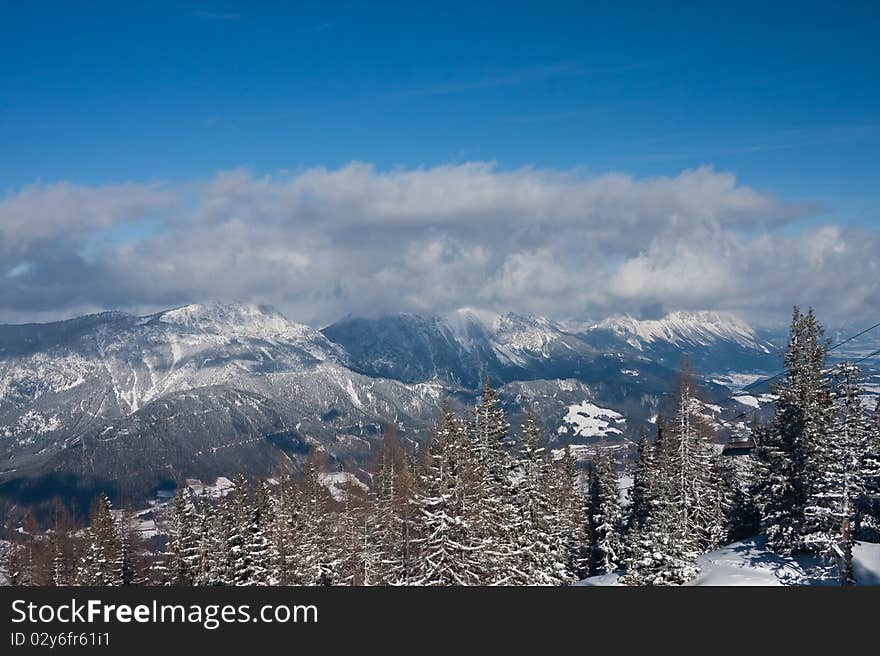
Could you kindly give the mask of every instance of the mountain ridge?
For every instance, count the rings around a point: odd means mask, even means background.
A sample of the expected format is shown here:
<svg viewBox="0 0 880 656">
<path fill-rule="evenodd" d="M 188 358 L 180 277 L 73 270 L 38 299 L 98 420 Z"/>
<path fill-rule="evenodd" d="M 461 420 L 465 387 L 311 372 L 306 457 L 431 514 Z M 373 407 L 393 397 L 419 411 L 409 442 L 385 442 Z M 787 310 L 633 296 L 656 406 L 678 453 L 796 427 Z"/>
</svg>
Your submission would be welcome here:
<svg viewBox="0 0 880 656">
<path fill-rule="evenodd" d="M 499 389 L 514 426 L 529 408 L 541 415 L 548 446 L 557 450 L 567 445 L 631 449 L 630 438 L 656 413 L 672 385 L 678 360 L 671 353 L 636 349 L 615 335 L 602 335 L 609 343 L 576 334 L 550 319 L 509 313 L 502 315 L 465 309 L 450 316 L 404 314 L 374 319 L 351 318 L 319 330 L 290 321 L 271 307 L 237 303 L 192 304 L 141 316 L 118 312 L 101 313 L 59 322 L 0 327 L 0 500 L 37 499 L 54 489 L 46 477 L 69 476 L 69 487 L 87 496 L 97 486 L 114 485 L 118 493 L 140 498 L 173 480 L 245 473 L 263 475 L 277 467 L 297 469 L 310 449 L 324 450 L 336 465 L 356 468 L 368 458 L 386 424 L 394 425 L 405 439 L 414 441 L 430 427 L 444 399 L 461 408 L 472 406 L 487 375 Z M 618 432 L 583 430 L 616 413 L 627 418 Z M 705 383 L 714 401 L 724 396 L 727 388 Z M 601 408 L 596 419 L 580 418 L 583 408 Z M 137 467 L 137 476 L 122 476 L 129 467 Z"/>
</svg>

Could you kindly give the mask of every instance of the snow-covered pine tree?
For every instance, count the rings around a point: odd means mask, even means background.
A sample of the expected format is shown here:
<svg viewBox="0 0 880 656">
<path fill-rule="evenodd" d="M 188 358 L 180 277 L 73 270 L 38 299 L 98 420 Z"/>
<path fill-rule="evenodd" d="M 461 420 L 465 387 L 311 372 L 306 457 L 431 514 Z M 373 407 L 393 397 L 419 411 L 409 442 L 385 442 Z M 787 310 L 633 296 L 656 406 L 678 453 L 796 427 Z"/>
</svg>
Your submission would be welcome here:
<svg viewBox="0 0 880 656">
<path fill-rule="evenodd" d="M 252 524 L 252 516 L 248 499 L 248 483 L 243 475 L 239 474 L 234 479 L 232 492 L 226 497 L 228 510 L 226 516 L 227 531 L 225 549 L 228 561 L 227 572 L 227 580 L 230 585 L 241 586 L 252 585 L 254 581 L 254 568 L 249 546 L 250 531 Z"/>
<path fill-rule="evenodd" d="M 682 514 L 681 504 L 680 446 L 675 432 L 668 429 L 664 421 L 658 417 L 658 433 L 654 448 L 654 492 L 646 522 L 633 527 L 629 542 L 626 572 L 621 581 L 628 585 L 679 585 L 692 579 L 699 571 L 696 565 L 696 553 L 688 540 L 681 537 Z"/>
<path fill-rule="evenodd" d="M 713 456 L 711 444 L 696 414 L 698 403 L 695 393 L 694 376 L 686 360 L 683 364 L 676 399 L 676 410 L 669 434 L 671 450 L 668 462 L 672 469 L 671 476 L 667 482 L 678 511 L 676 538 L 687 550 L 696 554 L 706 550 L 711 541 L 707 536 L 715 524 L 716 500 L 719 494 L 718 482 L 713 476 L 712 466 Z"/>
<path fill-rule="evenodd" d="M 571 452 L 570 445 L 565 445 L 561 459 L 555 470 L 557 482 L 553 487 L 555 494 L 555 514 L 553 538 L 557 545 L 556 549 L 565 569 L 565 579 L 572 581 L 579 580 L 589 575 L 590 539 L 590 522 L 587 496 L 582 491 L 574 457 Z"/>
<path fill-rule="evenodd" d="M 275 514 L 275 502 L 268 484 L 265 480 L 260 480 L 254 487 L 254 492 L 249 501 L 246 511 L 246 523 L 244 529 L 247 550 L 251 565 L 251 574 L 247 584 L 263 586 L 277 584 L 279 574 L 275 567 L 277 560 L 275 545 L 271 539 L 272 521 Z"/>
<path fill-rule="evenodd" d="M 306 459 L 304 476 L 301 483 L 303 514 L 298 546 L 299 556 L 299 569 L 298 576 L 302 585 L 334 585 L 338 582 L 339 566 L 339 554 L 334 542 L 334 528 L 330 514 L 330 493 L 320 479 L 326 468 L 323 454 L 314 452 Z"/>
<path fill-rule="evenodd" d="M 559 585 L 570 581 L 553 533 L 553 525 L 555 518 L 555 507 L 552 495 L 555 476 L 540 444 L 540 430 L 533 414 L 529 411 L 522 430 L 518 475 L 520 479 L 518 504 L 521 514 L 518 528 L 520 560 L 519 570 L 526 574 L 525 583 L 529 585 Z"/>
<path fill-rule="evenodd" d="M 516 504 L 517 493 L 513 472 L 515 465 L 511 452 L 512 443 L 508 438 L 509 424 L 500 402 L 500 398 L 487 377 L 480 402 L 476 408 L 471 443 L 473 448 L 476 468 L 481 477 L 481 488 L 478 494 L 479 510 L 476 526 L 481 535 L 482 541 L 483 568 L 485 577 L 481 583 L 491 585 L 511 585 L 523 582 L 526 575 L 516 567 L 519 561 L 519 547 L 516 531 L 516 525 L 519 514 Z"/>
<path fill-rule="evenodd" d="M 827 557 L 838 560 L 841 584 L 846 585 L 854 583 L 852 556 L 857 511 L 866 491 L 865 471 L 868 458 L 869 427 L 861 401 L 863 393 L 859 385 L 859 368 L 846 362 L 834 367 L 831 378 L 833 382 L 832 395 L 836 419 L 833 432 L 820 442 L 814 443 L 815 461 L 823 463 L 815 468 L 817 476 L 811 483 L 811 492 L 805 511 L 805 533 L 803 537 L 805 546 Z"/>
<path fill-rule="evenodd" d="M 592 545 L 592 568 L 595 573 L 607 574 L 617 570 L 623 562 L 624 551 L 621 533 L 622 515 L 620 506 L 619 495 L 613 460 L 610 454 L 604 453 L 597 449 L 592 462 L 590 477 L 590 510 Z"/>
<path fill-rule="evenodd" d="M 419 485 L 412 502 L 422 520 L 417 523 L 419 534 L 417 542 L 420 555 L 414 571 L 413 583 L 419 585 L 441 586 L 452 585 L 460 586 L 486 584 L 494 581 L 494 571 L 486 569 L 486 560 L 483 550 L 486 546 L 485 534 L 477 530 L 476 522 L 483 520 L 479 513 L 480 507 L 475 505 L 484 479 L 478 472 L 466 426 L 445 406 L 443 419 L 433 432 L 426 447 L 426 461 Z"/>
<path fill-rule="evenodd" d="M 706 489 L 707 507 L 703 515 L 704 519 L 704 525 L 702 531 L 702 551 L 707 552 L 712 551 L 729 542 L 732 531 L 733 504 L 738 500 L 736 496 L 739 485 L 734 468 L 721 457 L 717 455 L 711 458 L 709 473 L 709 484 Z"/>
<path fill-rule="evenodd" d="M 195 585 L 205 586 L 218 585 L 222 582 L 225 571 L 224 564 L 225 559 L 224 554 L 225 541 L 221 536 L 220 518 L 216 506 L 207 498 L 201 498 L 199 502 L 199 511 L 195 523 L 197 527 L 196 534 L 197 557 L 195 567 Z"/>
<path fill-rule="evenodd" d="M 301 555 L 302 525 L 304 517 L 303 494 L 290 475 L 286 475 L 279 481 L 277 507 L 273 530 L 273 539 L 278 562 L 277 567 L 280 585 L 291 585 L 301 583 Z"/>
<path fill-rule="evenodd" d="M 96 500 L 92 511 L 90 525 L 88 531 L 88 545 L 80 561 L 76 576 L 76 584 L 83 586 L 117 586 L 122 584 L 122 572 L 118 565 L 119 546 L 117 534 L 111 510 L 111 503 L 107 495 L 102 493 Z"/>
<path fill-rule="evenodd" d="M 811 309 L 805 315 L 795 306 L 793 313 L 789 341 L 785 356 L 786 374 L 781 383 L 774 388 L 777 395 L 774 424 L 765 434 L 756 436 L 758 469 L 763 478 L 759 486 L 759 505 L 762 516 L 762 528 L 767 536 L 769 546 L 784 555 L 805 547 L 804 538 L 807 531 L 805 512 L 812 492 L 813 483 L 820 477 L 823 466 L 821 459 L 822 443 L 831 431 L 830 394 L 823 370 L 828 348 L 828 342 Z"/>
<path fill-rule="evenodd" d="M 198 545 L 195 530 L 195 519 L 193 507 L 183 487 L 175 493 L 168 515 L 167 528 L 168 541 L 166 548 L 166 561 L 168 584 L 176 586 L 191 586 L 195 584 L 198 564 Z"/>
<path fill-rule="evenodd" d="M 648 437 L 647 431 L 642 428 L 637 446 L 637 460 L 633 475 L 633 483 L 627 492 L 629 501 L 630 525 L 634 525 L 637 521 L 640 526 L 644 525 L 651 508 L 655 493 L 654 476 L 654 450 Z"/>
<path fill-rule="evenodd" d="M 868 433 L 867 456 L 864 464 L 865 492 L 863 503 L 859 513 L 859 530 L 871 536 L 875 541 L 880 534 L 880 396 L 878 396 Z"/>
</svg>

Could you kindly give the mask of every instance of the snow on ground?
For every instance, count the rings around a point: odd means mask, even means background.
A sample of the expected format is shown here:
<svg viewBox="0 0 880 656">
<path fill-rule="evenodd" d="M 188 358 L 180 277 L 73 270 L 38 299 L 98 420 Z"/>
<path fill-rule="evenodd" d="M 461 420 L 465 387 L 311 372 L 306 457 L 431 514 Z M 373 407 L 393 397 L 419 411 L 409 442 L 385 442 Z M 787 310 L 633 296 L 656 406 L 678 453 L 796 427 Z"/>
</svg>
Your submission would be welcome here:
<svg viewBox="0 0 880 656">
<path fill-rule="evenodd" d="M 609 453 L 625 448 L 624 444 L 589 445 L 585 444 L 568 444 L 571 454 L 575 461 L 582 462 L 592 460 L 595 454 L 597 449 L 603 453 Z M 565 447 L 550 450 L 553 461 L 559 461 L 564 457 Z"/>
<path fill-rule="evenodd" d="M 771 586 L 794 585 L 838 585 L 836 568 L 828 565 L 815 556 L 799 555 L 788 557 L 778 555 L 766 548 L 764 538 L 759 537 L 733 543 L 699 557 L 697 562 L 700 569 L 698 576 L 687 584 L 694 586 Z M 854 549 L 854 570 L 857 583 L 863 585 L 880 585 L 880 543 L 857 543 Z M 590 577 L 576 584 L 586 586 L 618 585 L 619 572 L 606 575 Z"/>
<path fill-rule="evenodd" d="M 354 486 L 366 491 L 368 487 L 354 475 L 348 472 L 337 472 L 333 473 L 321 473 L 319 479 L 321 484 L 327 488 L 334 500 L 341 502 L 345 500 L 347 486 Z"/>
<path fill-rule="evenodd" d="M 622 434 L 622 430 L 614 424 L 625 424 L 625 418 L 619 413 L 611 409 L 602 408 L 587 401 L 570 406 L 557 432 L 562 435 L 572 430 L 576 437 L 604 437 L 612 433 Z"/>
<path fill-rule="evenodd" d="M 756 373 L 725 373 L 727 374 L 717 375 L 710 382 L 726 386 L 734 390 L 740 390 L 750 385 L 763 378 L 767 377 L 766 374 Z"/>
<path fill-rule="evenodd" d="M 226 477 L 221 476 L 217 478 L 213 485 L 204 485 L 199 492 L 196 487 L 190 486 L 196 495 L 200 496 L 204 495 L 210 498 L 222 498 L 231 492 L 234 487 L 233 481 Z"/>
<path fill-rule="evenodd" d="M 755 396 L 749 395 L 738 395 L 733 397 L 738 403 L 754 408 L 759 408 L 760 404 L 759 400 Z"/>
<path fill-rule="evenodd" d="M 634 480 L 632 474 L 625 474 L 618 477 L 618 490 L 620 502 L 622 507 L 625 508 L 629 506 L 628 491 L 632 487 Z"/>
</svg>

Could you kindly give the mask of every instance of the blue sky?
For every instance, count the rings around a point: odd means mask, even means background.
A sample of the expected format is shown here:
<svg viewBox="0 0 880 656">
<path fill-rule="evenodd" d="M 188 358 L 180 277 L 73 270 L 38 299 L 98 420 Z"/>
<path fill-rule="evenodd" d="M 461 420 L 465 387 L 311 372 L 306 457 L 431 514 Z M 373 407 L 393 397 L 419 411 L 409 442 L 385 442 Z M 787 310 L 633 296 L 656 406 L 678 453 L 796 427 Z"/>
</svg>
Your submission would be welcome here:
<svg viewBox="0 0 880 656">
<path fill-rule="evenodd" d="M 242 166 L 256 176 L 367 162 L 382 171 L 493 161 L 500 173 L 528 167 L 549 171 L 578 171 L 585 177 L 621 172 L 637 179 L 670 176 L 705 165 L 734 175 L 738 184 L 792 203 L 819 203 L 822 207 L 783 229 L 793 235 L 829 222 L 873 230 L 878 224 L 880 121 L 880 12 L 874 3 L 844 3 L 843 7 L 806 3 L 736 3 L 722 10 L 668 7 L 666 3 L 533 3 L 226 2 L 73 3 L 0 2 L 0 194 L 15 194 L 29 185 L 63 182 L 93 188 L 128 182 L 186 187 Z M 151 216 L 125 221 L 87 239 L 109 242 L 162 232 Z"/>
<path fill-rule="evenodd" d="M 385 167 L 426 165 L 475 159 L 496 161 L 502 166 L 582 167 L 600 172 L 612 169 L 639 175 L 670 174 L 705 163 L 735 173 L 742 182 L 789 196 L 808 196 L 841 202 L 850 219 L 861 216 L 877 201 L 880 135 L 880 19 L 876 3 L 849 3 L 832 10 L 827 4 L 737 7 L 709 14 L 659 3 L 411 3 L 87 3 L 6 2 L 0 27 L 0 76 L 5 90 L 0 107 L 0 187 L 9 189 L 40 179 L 95 183 L 126 180 L 177 180 L 212 175 L 216 170 L 245 165 L 261 172 L 363 160 Z"/>
</svg>

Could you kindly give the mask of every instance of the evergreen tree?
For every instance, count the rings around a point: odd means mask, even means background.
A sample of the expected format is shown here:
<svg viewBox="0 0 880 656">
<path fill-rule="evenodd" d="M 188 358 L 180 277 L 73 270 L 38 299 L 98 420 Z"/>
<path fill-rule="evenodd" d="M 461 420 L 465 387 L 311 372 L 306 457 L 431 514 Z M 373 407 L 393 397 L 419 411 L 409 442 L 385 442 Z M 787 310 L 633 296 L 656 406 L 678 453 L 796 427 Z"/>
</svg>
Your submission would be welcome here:
<svg viewBox="0 0 880 656">
<path fill-rule="evenodd" d="M 565 572 L 564 578 L 569 581 L 579 580 L 589 575 L 590 545 L 590 525 L 588 501 L 580 486 L 575 460 L 568 445 L 565 445 L 560 463 L 556 469 L 557 483 L 554 487 L 555 495 L 555 517 L 553 538 L 557 545 L 556 550 L 563 564 Z"/>
<path fill-rule="evenodd" d="M 511 453 L 512 443 L 508 438 L 509 424 L 500 403 L 500 397 L 487 378 L 484 386 L 481 400 L 476 409 L 472 441 L 472 469 L 479 475 L 481 488 L 476 495 L 479 515 L 475 522 L 476 528 L 481 533 L 484 579 L 481 583 L 493 585 L 510 585 L 523 582 L 527 575 L 517 567 L 520 558 L 516 527 L 519 512 L 516 505 L 517 493 L 513 475 L 515 463 Z M 467 486 L 461 486 L 461 491 L 467 490 Z"/>
<path fill-rule="evenodd" d="M 301 574 L 302 568 L 301 547 L 304 516 L 303 495 L 300 488 L 296 485 L 291 477 L 287 475 L 280 480 L 273 534 L 273 538 L 278 561 L 277 568 L 279 580 L 282 585 L 300 584 L 302 580 Z"/>
<path fill-rule="evenodd" d="M 622 518 L 619 499 L 619 494 L 613 460 L 611 455 L 597 451 L 592 462 L 590 481 L 590 509 L 593 561 L 593 571 L 597 573 L 610 573 L 618 569 L 624 558 L 624 553 L 621 531 Z"/>
<path fill-rule="evenodd" d="M 687 475 L 682 476 L 683 463 L 689 471 L 693 471 L 693 463 L 701 460 L 691 458 L 692 452 L 681 446 L 681 436 L 691 435 L 689 420 L 676 416 L 677 430 L 670 430 L 661 417 L 657 421 L 658 430 L 652 458 L 652 492 L 648 515 L 643 522 L 637 521 L 631 530 L 628 542 L 625 574 L 621 579 L 626 585 L 680 585 L 692 579 L 699 571 L 696 565 L 698 532 L 694 531 L 693 514 L 694 504 Z M 685 378 L 680 388 L 676 405 L 679 413 L 691 407 L 687 398 L 690 394 Z M 687 399 L 682 404 L 682 395 Z"/>
<path fill-rule="evenodd" d="M 251 565 L 251 571 L 247 585 L 268 585 L 277 584 L 279 576 L 276 566 L 277 560 L 275 545 L 271 539 L 272 522 L 275 512 L 275 503 L 269 488 L 268 484 L 264 479 L 256 484 L 253 496 L 246 510 L 244 531 L 245 539 L 245 545 Z"/>
<path fill-rule="evenodd" d="M 868 424 L 861 402 L 862 391 L 858 384 L 859 372 L 857 367 L 845 363 L 835 368 L 832 379 L 836 382 L 832 394 L 836 419 L 833 433 L 814 445 L 817 460 L 822 465 L 816 467 L 816 477 L 811 483 L 811 492 L 805 511 L 805 546 L 826 556 L 836 558 L 840 564 L 841 581 L 845 586 L 854 583 L 852 553 L 857 510 L 866 490 L 865 472 L 868 455 Z"/>
<path fill-rule="evenodd" d="M 806 510 L 813 490 L 813 485 L 820 477 L 824 464 L 822 443 L 831 431 L 830 395 L 823 371 L 828 348 L 828 344 L 811 308 L 806 315 L 794 308 L 789 341 L 785 356 L 786 376 L 775 389 L 777 395 L 775 423 L 762 438 L 758 458 L 763 479 L 759 503 L 762 515 L 762 526 L 772 549 L 784 554 L 805 547 L 805 535 L 813 530 L 807 526 Z"/>
<path fill-rule="evenodd" d="M 338 551 L 334 547 L 334 529 L 330 512 L 330 494 L 320 479 L 326 467 L 321 454 L 313 452 L 306 462 L 301 493 L 303 497 L 303 514 L 298 546 L 299 554 L 299 585 L 333 585 L 338 583 L 339 565 Z"/>
<path fill-rule="evenodd" d="M 208 498 L 201 498 L 199 506 L 199 512 L 196 519 L 197 531 L 197 555 L 195 565 L 195 584 L 200 586 L 219 585 L 223 580 L 226 569 L 224 553 L 225 541 L 221 535 L 221 520 L 216 507 Z"/>
<path fill-rule="evenodd" d="M 255 578 L 255 568 L 250 549 L 250 532 L 252 528 L 252 515 L 248 499 L 248 484 L 243 475 L 239 474 L 235 477 L 231 494 L 227 496 L 227 510 L 225 514 L 225 549 L 227 556 L 227 566 L 226 579 L 229 584 L 237 586 L 253 585 Z"/>
<path fill-rule="evenodd" d="M 630 518 L 630 523 L 644 525 L 653 504 L 655 493 L 654 450 L 651 444 L 646 431 L 642 428 L 637 446 L 637 461 L 633 476 L 633 482 L 628 491 Z"/>
<path fill-rule="evenodd" d="M 558 548 L 558 542 L 554 537 L 555 506 L 552 492 L 555 476 L 540 444 L 540 431 L 534 416 L 530 411 L 524 424 L 521 442 L 519 476 L 520 480 L 518 505 L 521 513 L 518 530 L 520 561 L 518 569 L 525 574 L 525 583 L 531 585 L 559 585 L 569 581 L 561 553 Z"/>
<path fill-rule="evenodd" d="M 683 367 L 677 395 L 676 411 L 669 435 L 668 471 L 667 490 L 677 508 L 677 519 L 674 538 L 690 552 L 695 554 L 707 550 L 712 541 L 708 536 L 717 522 L 715 516 L 718 509 L 716 502 L 720 505 L 718 481 L 713 475 L 712 467 L 713 457 L 711 444 L 696 415 L 697 401 L 694 388 L 694 377 L 686 361 Z"/>
<path fill-rule="evenodd" d="M 176 586 L 190 586 L 195 585 L 198 567 L 198 545 L 195 530 L 195 520 L 193 508 L 184 489 L 180 488 L 173 498 L 168 520 L 168 542 L 166 548 L 166 561 L 168 584 Z"/>
<path fill-rule="evenodd" d="M 426 462 L 419 488 L 412 501 L 420 516 L 418 545 L 421 555 L 415 569 L 413 582 L 419 585 L 475 585 L 495 582 L 495 571 L 486 569 L 486 559 L 483 552 L 486 546 L 485 535 L 477 523 L 483 520 L 475 503 L 479 498 L 477 493 L 485 479 L 476 469 L 467 429 L 463 422 L 455 418 L 447 407 L 440 425 L 435 430 L 427 447 Z"/>
<path fill-rule="evenodd" d="M 102 493 L 95 502 L 88 531 L 88 545 L 81 559 L 76 575 L 76 584 L 83 586 L 122 586 L 122 571 L 119 561 L 120 547 L 108 497 Z"/>
</svg>

